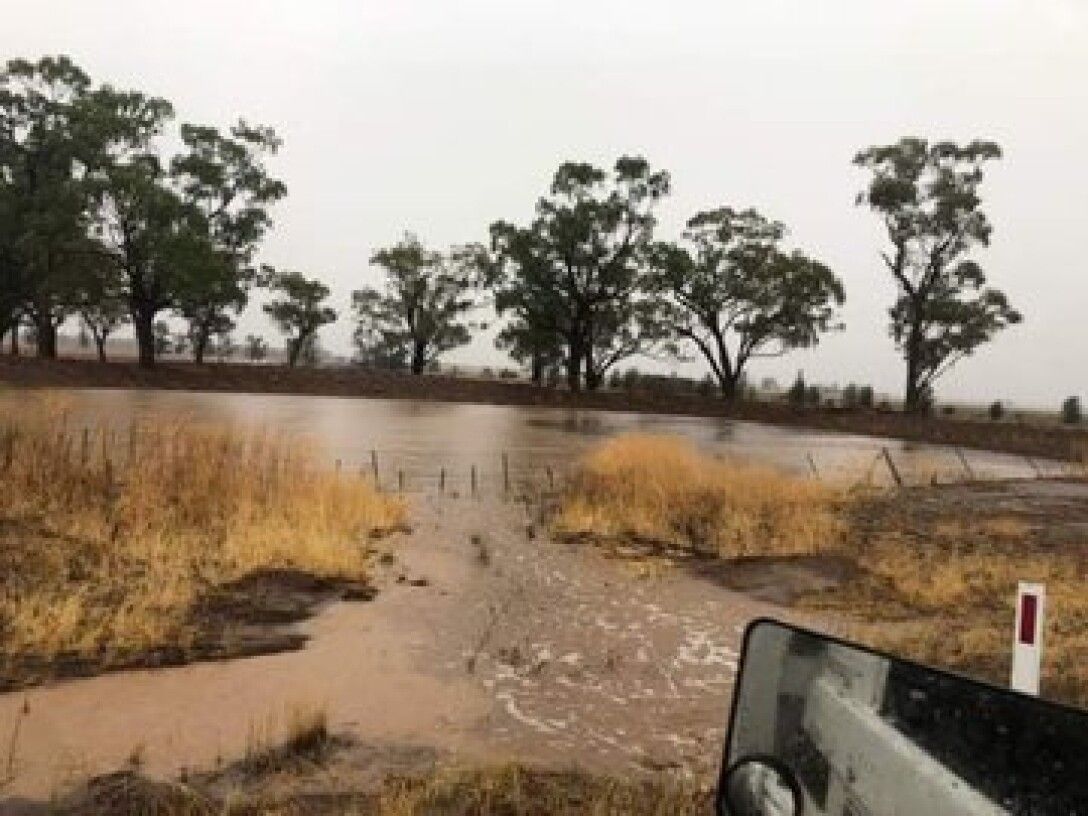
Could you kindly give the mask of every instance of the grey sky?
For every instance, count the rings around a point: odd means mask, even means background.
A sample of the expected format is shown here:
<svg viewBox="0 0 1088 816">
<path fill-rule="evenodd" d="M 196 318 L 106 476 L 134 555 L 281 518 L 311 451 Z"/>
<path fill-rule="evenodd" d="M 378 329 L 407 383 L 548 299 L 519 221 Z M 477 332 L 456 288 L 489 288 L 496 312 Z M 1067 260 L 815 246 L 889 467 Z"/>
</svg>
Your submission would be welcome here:
<svg viewBox="0 0 1088 816">
<path fill-rule="evenodd" d="M 640 153 L 673 173 L 674 193 L 662 208 L 661 236 L 674 236 L 685 218 L 700 208 L 724 204 L 756 207 L 790 225 L 792 241 L 832 265 L 847 283 L 846 331 L 811 351 L 760 364 L 751 374 L 789 380 L 800 367 L 813 380 L 873 382 L 880 390 L 900 390 L 902 367 L 886 334 L 886 308 L 894 293 L 876 258 L 882 240 L 875 217 L 852 204 L 863 177 L 849 163 L 857 148 L 905 136 L 996 139 L 1006 155 L 992 170 L 983 190 L 995 229 L 993 246 L 981 257 L 991 277 L 1026 315 L 1026 320 L 942 381 L 938 396 L 984 400 L 1002 398 L 1050 408 L 1071 392 L 1088 397 L 1088 367 L 1085 363 L 1088 293 L 1082 242 L 1088 226 L 1088 3 L 1083 0 L 823 0 L 724 2 L 481 2 L 477 0 L 359 2 L 39 1 L 7 5 L 0 34 L 4 57 L 68 52 L 98 80 L 164 95 L 175 103 L 180 119 L 226 124 L 239 115 L 277 127 L 286 144 L 274 167 L 290 187 L 262 256 L 265 261 L 323 277 L 346 318 L 350 290 L 375 278 L 366 259 L 409 228 L 434 245 L 484 239 L 491 219 L 526 219 L 558 162 L 572 157 L 608 164 L 620 153 Z M 501 357 L 483 337 L 455 358 L 501 364 Z M 352 327 L 347 319 L 323 334 L 327 346 L 346 352 Z M 253 307 L 241 330 L 272 331 Z"/>
</svg>

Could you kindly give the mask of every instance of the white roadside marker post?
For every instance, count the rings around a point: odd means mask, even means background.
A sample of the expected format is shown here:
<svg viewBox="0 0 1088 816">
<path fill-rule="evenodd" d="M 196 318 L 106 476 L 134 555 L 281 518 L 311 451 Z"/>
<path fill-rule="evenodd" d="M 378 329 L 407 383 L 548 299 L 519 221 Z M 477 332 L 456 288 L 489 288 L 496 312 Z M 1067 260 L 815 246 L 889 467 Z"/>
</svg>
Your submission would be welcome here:
<svg viewBox="0 0 1088 816">
<path fill-rule="evenodd" d="M 1018 586 L 1018 594 L 1014 638 L 1011 680 L 1010 685 L 1014 690 L 1037 696 L 1039 692 L 1045 609 L 1045 585 L 1036 583 L 1020 582 Z"/>
</svg>

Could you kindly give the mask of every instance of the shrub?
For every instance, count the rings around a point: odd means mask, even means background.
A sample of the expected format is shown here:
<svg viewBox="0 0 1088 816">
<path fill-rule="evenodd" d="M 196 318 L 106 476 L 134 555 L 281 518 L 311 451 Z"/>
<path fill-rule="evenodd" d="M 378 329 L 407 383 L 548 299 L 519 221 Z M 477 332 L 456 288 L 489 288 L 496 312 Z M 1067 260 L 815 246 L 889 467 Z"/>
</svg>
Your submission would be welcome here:
<svg viewBox="0 0 1088 816">
<path fill-rule="evenodd" d="M 999 421 L 1005 416 L 1005 407 L 1001 401 L 993 401 L 989 407 L 988 412 L 989 418 L 994 421 Z"/>
<path fill-rule="evenodd" d="M 1082 409 L 1079 397 L 1075 396 L 1070 396 L 1062 403 L 1062 419 L 1065 424 L 1079 424 L 1082 420 Z"/>
<path fill-rule="evenodd" d="M 811 385 L 806 388 L 805 397 L 805 402 L 810 405 L 815 406 L 820 406 L 822 395 L 821 388 L 816 385 Z"/>
<path fill-rule="evenodd" d="M 866 408 L 872 408 L 874 404 L 874 389 L 870 386 L 863 386 L 859 389 L 858 396 L 858 401 L 859 407 Z"/>
</svg>

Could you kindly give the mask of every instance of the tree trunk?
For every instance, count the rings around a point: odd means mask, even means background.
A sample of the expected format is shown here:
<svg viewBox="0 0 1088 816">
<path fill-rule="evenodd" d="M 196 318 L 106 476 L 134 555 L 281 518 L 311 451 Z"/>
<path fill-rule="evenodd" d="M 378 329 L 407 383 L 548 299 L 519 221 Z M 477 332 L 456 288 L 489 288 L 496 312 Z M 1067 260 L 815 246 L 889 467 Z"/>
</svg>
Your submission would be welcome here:
<svg viewBox="0 0 1088 816">
<path fill-rule="evenodd" d="M 288 363 L 289 367 L 295 367 L 302 349 L 305 337 L 301 336 L 295 340 L 288 340 L 287 344 L 288 356 Z"/>
<path fill-rule="evenodd" d="M 723 373 L 719 378 L 719 385 L 722 397 L 724 401 L 731 403 L 735 401 L 737 396 L 737 386 L 739 377 Z"/>
<path fill-rule="evenodd" d="M 916 325 L 911 327 L 906 349 L 906 358 L 907 366 L 904 405 L 904 410 L 909 413 L 918 413 L 921 408 L 921 390 L 919 383 L 921 374 L 920 369 L 921 344 L 920 331 Z"/>
<path fill-rule="evenodd" d="M 587 391 L 597 391 L 603 379 L 599 372 L 593 367 L 592 360 L 587 360 L 585 375 L 585 383 Z"/>
<path fill-rule="evenodd" d="M 100 362 L 105 363 L 107 359 L 105 348 L 106 340 L 107 339 L 105 335 L 99 336 L 98 333 L 93 333 L 95 343 L 97 350 L 97 355 Z"/>
<path fill-rule="evenodd" d="M 57 330 L 50 316 L 44 313 L 40 316 L 35 318 L 34 322 L 36 331 L 37 357 L 45 359 L 55 359 L 57 355 Z"/>
<path fill-rule="evenodd" d="M 19 335 L 21 327 L 20 323 L 16 322 L 11 328 L 10 347 L 10 355 L 14 357 L 20 356 L 20 339 Z"/>
<path fill-rule="evenodd" d="M 139 356 L 139 365 L 143 368 L 154 368 L 155 360 L 154 313 L 143 309 L 134 309 L 132 317 L 137 340 Z"/>
<path fill-rule="evenodd" d="M 566 363 L 568 388 L 573 392 L 580 392 L 582 389 L 582 366 L 584 358 L 584 354 L 580 342 L 572 341 L 569 346 Z"/>
<path fill-rule="evenodd" d="M 203 365 L 209 337 L 209 333 L 204 328 L 200 327 L 193 338 L 193 352 L 194 362 L 199 365 Z"/>
<path fill-rule="evenodd" d="M 539 385 L 542 383 L 544 374 L 544 362 L 543 355 L 539 354 L 533 354 L 531 362 L 531 382 L 535 385 Z"/>
<path fill-rule="evenodd" d="M 424 371 L 426 363 L 425 352 L 425 347 L 422 343 L 416 342 L 413 346 L 413 353 L 410 367 L 412 375 L 421 375 Z"/>
</svg>

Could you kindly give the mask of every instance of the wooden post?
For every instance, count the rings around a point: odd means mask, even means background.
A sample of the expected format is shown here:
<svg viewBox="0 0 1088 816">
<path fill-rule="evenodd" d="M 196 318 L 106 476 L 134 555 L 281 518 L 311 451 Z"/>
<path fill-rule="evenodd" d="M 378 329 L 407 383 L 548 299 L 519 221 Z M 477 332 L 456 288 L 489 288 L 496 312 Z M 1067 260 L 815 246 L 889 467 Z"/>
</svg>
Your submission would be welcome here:
<svg viewBox="0 0 1088 816">
<path fill-rule="evenodd" d="M 504 492 L 508 493 L 510 488 L 509 471 L 509 462 L 507 453 L 503 451 L 502 458 L 503 477 L 504 485 Z"/>
<path fill-rule="evenodd" d="M 814 478 L 818 480 L 820 479 L 820 475 L 817 467 L 811 452 L 806 452 L 806 459 L 811 472 Z"/>
<path fill-rule="evenodd" d="M 901 475 L 894 462 L 887 447 L 883 447 L 882 450 L 882 455 L 886 462 L 890 472 L 897 486 L 901 488 L 904 484 Z"/>
<path fill-rule="evenodd" d="M 335 462 L 335 469 L 337 474 L 341 473 L 342 467 L 342 459 L 337 458 Z"/>
<path fill-rule="evenodd" d="M 472 463 L 471 468 L 471 491 L 472 495 L 475 495 L 477 491 L 477 472 L 476 465 Z"/>
<path fill-rule="evenodd" d="M 379 471 L 376 450 L 372 449 L 371 452 L 371 461 L 374 484 L 376 489 L 380 489 Z"/>
<path fill-rule="evenodd" d="M 404 473 L 402 469 L 398 469 L 398 491 L 403 493 L 404 487 Z"/>
<path fill-rule="evenodd" d="M 80 462 L 81 466 L 86 466 L 89 456 L 89 428 L 85 427 L 82 430 L 80 454 Z"/>
<path fill-rule="evenodd" d="M 976 477 L 975 473 L 971 467 L 962 449 L 956 448 L 956 453 L 968 477 L 969 481 L 975 481 Z"/>
<path fill-rule="evenodd" d="M 444 493 L 445 489 L 446 477 L 446 471 L 443 466 L 440 470 L 439 484 L 440 488 L 440 492 Z"/>
<path fill-rule="evenodd" d="M 547 467 L 547 476 L 549 485 L 549 489 L 554 489 L 554 473 L 552 468 L 549 464 Z"/>
</svg>

